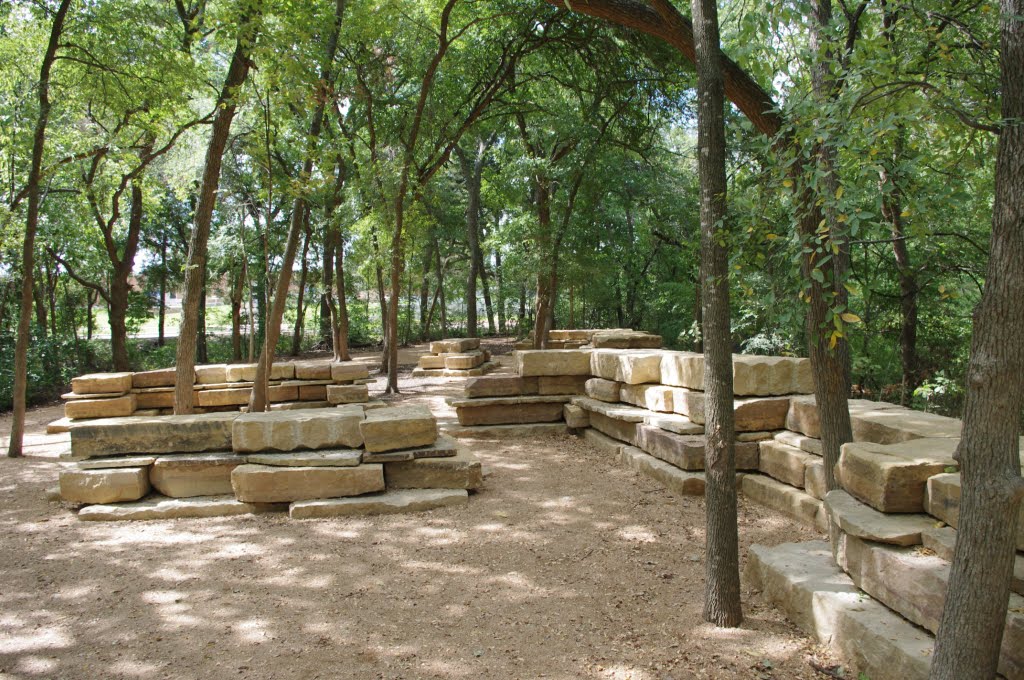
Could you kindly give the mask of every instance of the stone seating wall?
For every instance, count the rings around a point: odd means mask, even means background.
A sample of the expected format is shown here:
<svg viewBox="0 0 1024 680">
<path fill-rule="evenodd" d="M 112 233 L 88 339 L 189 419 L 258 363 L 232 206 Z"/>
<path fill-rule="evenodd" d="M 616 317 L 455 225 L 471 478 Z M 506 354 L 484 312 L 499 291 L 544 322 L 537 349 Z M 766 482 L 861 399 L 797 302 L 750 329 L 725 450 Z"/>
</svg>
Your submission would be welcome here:
<svg viewBox="0 0 1024 680">
<path fill-rule="evenodd" d="M 560 329 L 548 331 L 548 349 L 612 348 L 625 349 L 655 349 L 663 347 L 663 340 L 661 336 L 626 328 L 619 329 Z M 532 330 L 526 338 L 515 345 L 516 350 L 533 350 L 534 333 Z"/>
<path fill-rule="evenodd" d="M 294 519 L 421 510 L 468 503 L 468 493 L 483 486 L 480 461 L 449 437 L 439 436 L 436 420 L 427 407 L 351 404 L 330 408 L 243 414 L 235 413 L 113 418 L 74 425 L 70 430 L 71 442 L 70 461 L 65 462 L 59 478 L 61 499 L 80 507 L 77 516 L 83 520 L 115 520 L 201 517 L 285 511 Z"/>
<path fill-rule="evenodd" d="M 480 340 L 476 338 L 456 338 L 430 342 L 429 348 L 430 354 L 422 356 L 412 374 L 413 378 L 432 377 L 465 378 L 484 375 L 498 368 L 497 364 L 490 361 L 491 357 L 489 351 L 480 349 Z"/>
</svg>

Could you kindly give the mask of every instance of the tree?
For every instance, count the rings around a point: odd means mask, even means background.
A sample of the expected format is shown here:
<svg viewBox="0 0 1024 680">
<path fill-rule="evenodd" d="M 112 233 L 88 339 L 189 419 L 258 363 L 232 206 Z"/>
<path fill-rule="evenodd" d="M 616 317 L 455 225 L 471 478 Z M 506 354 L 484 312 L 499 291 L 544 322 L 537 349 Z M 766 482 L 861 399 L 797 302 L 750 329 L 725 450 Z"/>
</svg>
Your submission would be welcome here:
<svg viewBox="0 0 1024 680">
<path fill-rule="evenodd" d="M 1024 0 L 1001 0 L 1001 28 L 1002 120 L 996 165 L 996 185 L 989 264 L 982 300 L 975 312 L 962 438 L 955 455 L 960 464 L 962 482 L 960 521 L 945 603 L 937 634 L 931 676 L 939 680 L 996 676 L 1008 602 L 1019 514 L 1024 488 L 1021 474 L 1019 440 L 1024 397 L 1024 306 L 1020 303 L 1024 296 Z"/>
<path fill-rule="evenodd" d="M 12 427 L 7 456 L 14 458 L 22 456 L 25 421 L 28 354 L 28 348 L 31 341 L 30 330 L 34 267 L 35 241 L 40 211 L 42 165 L 51 105 L 49 97 L 51 72 L 56 59 L 71 0 L 61 0 L 53 16 L 48 44 L 41 63 L 37 94 L 39 106 L 33 139 L 31 167 L 27 184 L 27 195 L 28 203 L 25 232 L 22 251 L 22 285 L 20 311 L 14 360 L 13 411 Z"/>
</svg>

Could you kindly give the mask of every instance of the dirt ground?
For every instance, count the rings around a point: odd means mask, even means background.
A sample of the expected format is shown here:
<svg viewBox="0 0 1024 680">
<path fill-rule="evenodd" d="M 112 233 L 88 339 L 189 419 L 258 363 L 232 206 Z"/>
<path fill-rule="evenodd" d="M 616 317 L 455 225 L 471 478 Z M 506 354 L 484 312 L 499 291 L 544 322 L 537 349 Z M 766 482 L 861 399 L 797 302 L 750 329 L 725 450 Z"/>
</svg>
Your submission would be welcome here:
<svg viewBox="0 0 1024 680">
<path fill-rule="evenodd" d="M 608 678 L 642 680 L 702 678 L 824 678 L 810 663 L 829 665 L 833 660 L 751 592 L 744 590 L 745 623 L 737 630 L 719 630 L 702 622 L 704 517 L 702 499 L 675 497 L 570 436 L 462 441 L 484 462 L 485 486 L 465 507 L 401 516 L 295 521 L 279 515 L 126 523 L 80 523 L 68 507 L 45 500 L 45 489 L 54 485 L 67 435 L 42 435 L 46 423 L 61 416 L 59 407 L 32 410 L 24 460 L 0 459 L 0 679 L 25 678 L 297 678 Z M 751 545 L 811 539 L 816 534 L 740 497 L 741 558 Z M 402 398 L 430 404 L 439 416 L 452 416 L 442 399 L 459 393 L 459 380 L 404 380 Z M 0 433 L 6 439 L 9 419 L 0 419 Z"/>
</svg>

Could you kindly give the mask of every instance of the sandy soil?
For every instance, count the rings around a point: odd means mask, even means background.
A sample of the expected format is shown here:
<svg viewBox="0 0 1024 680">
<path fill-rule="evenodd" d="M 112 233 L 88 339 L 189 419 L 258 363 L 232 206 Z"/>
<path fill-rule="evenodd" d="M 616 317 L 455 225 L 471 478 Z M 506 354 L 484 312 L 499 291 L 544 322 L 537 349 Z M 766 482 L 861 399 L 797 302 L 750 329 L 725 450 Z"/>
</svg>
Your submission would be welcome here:
<svg viewBox="0 0 1024 680">
<path fill-rule="evenodd" d="M 737 630 L 720 630 L 701 622 L 703 579 L 703 501 L 673 497 L 657 484 L 625 470 L 572 436 L 510 440 L 464 440 L 485 464 L 485 488 L 464 507 L 414 515 L 292 522 L 282 515 L 131 523 L 80 523 L 67 506 L 45 500 L 44 490 L 56 481 L 58 452 L 67 446 L 67 435 L 41 435 L 42 426 L 61 415 L 53 408 L 32 411 L 24 460 L 0 459 L 0 678 L 611 678 L 640 680 L 702 678 L 822 678 L 809 662 L 829 664 L 831 659 L 752 593 L 744 591 L 745 624 Z M 753 543 L 771 544 L 813 538 L 814 533 L 740 498 L 741 554 Z M 428 403 L 443 416 L 443 396 L 459 393 L 460 380 L 406 381 L 403 398 Z"/>
</svg>

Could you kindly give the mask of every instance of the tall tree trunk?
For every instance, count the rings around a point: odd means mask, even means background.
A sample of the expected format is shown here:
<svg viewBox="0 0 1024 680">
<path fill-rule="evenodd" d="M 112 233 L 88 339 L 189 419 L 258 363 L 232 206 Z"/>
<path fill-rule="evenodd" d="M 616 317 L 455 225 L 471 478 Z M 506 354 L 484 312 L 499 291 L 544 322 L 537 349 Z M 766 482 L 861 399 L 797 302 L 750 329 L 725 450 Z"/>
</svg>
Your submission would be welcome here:
<svg viewBox="0 0 1024 680">
<path fill-rule="evenodd" d="M 434 239 L 430 238 L 423 253 L 420 294 L 419 316 L 420 340 L 425 342 L 429 337 L 429 327 L 428 304 L 430 304 L 430 289 L 429 274 L 432 266 Z M 430 311 L 432 316 L 432 308 Z"/>
<path fill-rule="evenodd" d="M 492 336 L 496 334 L 495 318 L 489 281 L 490 277 L 487 270 L 485 262 L 482 259 L 478 267 L 480 280 L 483 293 L 485 310 L 487 318 L 488 332 Z"/>
<path fill-rule="evenodd" d="M 990 257 L 982 299 L 975 313 L 970 359 L 968 367 L 962 439 L 955 455 L 961 466 L 962 489 L 959 526 L 945 603 L 937 633 L 931 677 L 940 680 L 995 677 L 1009 599 L 1009 585 L 1013 569 L 1020 506 L 1024 491 L 1020 468 L 1019 441 L 1024 394 L 1024 309 L 1024 165 L 1024 0 L 1001 0 L 1001 35 L 1002 127 L 998 145 Z"/>
<path fill-rule="evenodd" d="M 325 244 L 325 251 L 330 250 L 331 258 L 325 258 L 325 267 L 333 267 L 333 271 L 325 272 L 325 294 L 330 310 L 332 340 L 331 344 L 335 361 L 351 361 L 349 346 L 349 322 L 344 263 L 344 254 L 345 242 L 340 226 L 335 223 L 334 213 L 340 193 L 344 185 L 346 176 L 344 163 L 339 155 L 335 168 L 335 181 L 333 191 L 328 193 L 324 207 L 325 230 L 327 230 L 329 247 Z M 331 289 L 332 285 L 336 287 L 336 301 Z"/>
<path fill-rule="evenodd" d="M 304 331 L 304 319 L 305 311 L 304 307 L 305 297 L 305 291 L 308 274 L 308 253 L 310 236 L 309 223 L 309 209 L 307 205 L 304 216 L 305 232 L 301 257 L 301 266 L 298 290 L 297 305 L 297 314 L 293 332 L 291 356 L 298 356 L 301 349 L 301 343 Z"/>
<path fill-rule="evenodd" d="M 99 296 L 97 291 L 90 289 L 86 290 L 87 308 L 87 332 L 86 337 L 87 341 L 91 341 L 93 336 L 94 324 L 94 308 Z"/>
<path fill-rule="evenodd" d="M 270 374 L 291 280 L 292 270 L 308 204 L 304 193 L 299 193 L 294 202 L 282 265 L 278 278 L 273 302 L 267 327 L 267 336 L 256 372 L 256 377 L 249 404 L 250 413 L 265 411 L 269 404 L 267 397 L 267 381 Z M 303 186 L 309 181 L 312 174 L 314 157 L 323 122 L 326 99 L 322 96 L 313 114 L 307 138 L 307 146 L 299 181 Z M 332 68 L 347 0 L 336 0 L 334 24 L 320 68 L 320 83 L 332 82 Z"/>
<path fill-rule="evenodd" d="M 32 159 L 27 183 L 28 203 L 25 234 L 22 251 L 22 282 L 21 303 L 15 349 L 12 392 L 13 416 L 7 456 L 14 458 L 22 456 L 26 408 L 28 348 L 31 338 L 30 330 L 36 232 L 39 218 L 42 163 L 51 104 L 49 99 L 50 73 L 56 58 L 61 36 L 71 0 L 61 0 L 54 16 L 46 51 L 43 56 L 38 87 L 39 109 L 33 136 Z"/>
<path fill-rule="evenodd" d="M 44 291 L 45 277 L 41 270 L 36 272 L 33 277 L 35 284 L 33 288 L 33 300 L 35 311 L 37 331 L 42 338 L 46 338 L 48 327 L 48 317 Z"/>
<path fill-rule="evenodd" d="M 716 0 L 692 0 L 692 9 L 697 55 L 698 91 L 698 164 L 700 184 L 701 270 L 705 348 L 705 443 L 706 558 L 704 619 L 718 626 L 737 627 L 742 621 L 740 589 L 730 313 L 728 250 L 720 242 L 719 232 L 727 228 L 724 111 L 724 94 Z"/>
<path fill-rule="evenodd" d="M 209 363 L 208 352 L 207 315 L 207 297 L 208 271 L 204 271 L 203 280 L 200 295 L 198 318 L 198 324 L 196 344 L 196 361 L 200 364 L 205 364 Z"/>
<path fill-rule="evenodd" d="M 501 254 L 500 249 L 495 248 L 495 275 L 497 286 L 497 305 L 498 327 L 499 332 L 502 336 L 507 334 L 507 324 L 505 304 L 505 294 Z"/>
<path fill-rule="evenodd" d="M 230 299 L 231 303 L 232 335 L 232 361 L 241 361 L 242 355 L 241 316 L 241 312 L 243 301 L 243 285 L 245 277 L 244 270 L 244 259 L 243 262 L 243 268 L 233 274 Z"/>
<path fill-rule="evenodd" d="M 527 314 L 526 305 L 527 290 L 525 284 L 521 284 L 519 294 L 519 307 L 517 317 L 517 337 L 523 337 L 523 331 L 525 327 Z"/>
<path fill-rule="evenodd" d="M 351 360 L 349 345 L 349 318 L 347 306 L 347 296 L 344 263 L 344 240 L 339 237 L 336 244 L 335 257 L 335 282 L 337 297 L 336 312 L 332 312 L 337 320 L 334 332 L 334 349 L 336 361 L 347 361 Z"/>
<path fill-rule="evenodd" d="M 447 312 L 447 308 L 445 294 L 445 273 L 440 252 L 440 248 L 439 244 L 435 243 L 435 259 L 437 282 L 439 293 L 439 316 L 442 334 L 443 337 L 447 337 L 448 333 Z"/>
<path fill-rule="evenodd" d="M 111 346 L 114 370 L 120 372 L 131 371 L 127 348 L 127 329 L 126 324 L 129 290 L 127 275 L 122 272 L 115 272 L 111 281 L 108 309 L 109 324 L 111 335 Z"/>
<path fill-rule="evenodd" d="M 158 319 L 158 333 L 157 346 L 162 348 L 165 344 L 166 304 L 167 288 L 167 239 L 165 235 L 161 239 L 160 250 L 161 262 L 160 269 Z"/>
<path fill-rule="evenodd" d="M 193 413 L 193 391 L 200 304 L 202 300 L 206 266 L 207 246 L 218 187 L 223 156 L 238 100 L 238 93 L 246 79 L 251 65 L 250 50 L 256 40 L 262 7 L 257 1 L 252 9 L 252 14 L 240 18 L 239 32 L 229 69 L 222 89 L 206 155 L 202 183 L 194 218 L 194 228 L 189 242 L 178 344 L 176 350 L 175 402 L 174 410 L 177 415 Z"/>
</svg>

